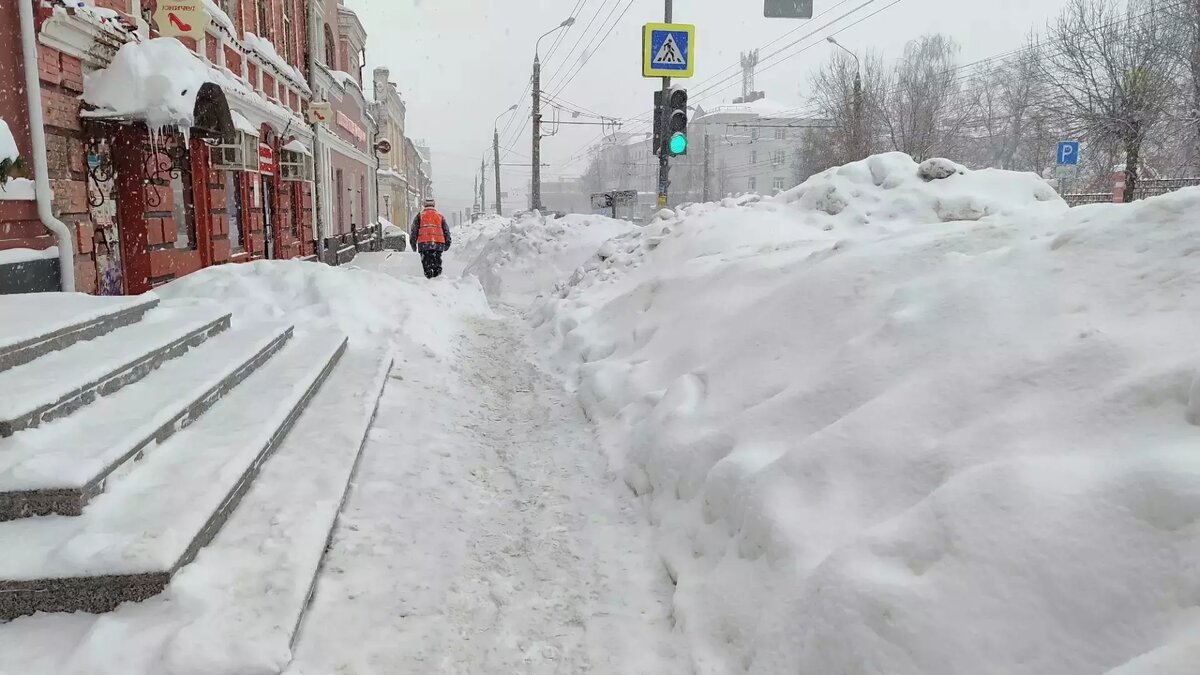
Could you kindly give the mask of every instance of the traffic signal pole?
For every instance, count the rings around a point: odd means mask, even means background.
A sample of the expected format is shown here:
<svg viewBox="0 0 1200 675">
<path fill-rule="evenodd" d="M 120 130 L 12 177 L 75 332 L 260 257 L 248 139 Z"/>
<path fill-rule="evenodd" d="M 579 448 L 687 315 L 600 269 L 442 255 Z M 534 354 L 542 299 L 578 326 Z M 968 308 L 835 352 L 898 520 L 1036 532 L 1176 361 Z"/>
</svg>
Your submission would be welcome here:
<svg viewBox="0 0 1200 675">
<path fill-rule="evenodd" d="M 662 142 L 659 149 L 660 161 L 658 187 L 657 208 L 661 210 L 667 208 L 668 201 L 667 194 L 670 183 L 669 176 L 670 172 L 669 155 L 669 131 L 667 127 L 667 117 L 665 112 L 668 108 L 668 102 L 670 94 L 671 82 L 671 77 L 662 77 L 663 90 L 664 114 L 654 121 L 662 131 Z M 664 0 L 665 5 L 664 12 L 664 23 L 670 24 L 673 19 L 673 0 Z"/>
</svg>

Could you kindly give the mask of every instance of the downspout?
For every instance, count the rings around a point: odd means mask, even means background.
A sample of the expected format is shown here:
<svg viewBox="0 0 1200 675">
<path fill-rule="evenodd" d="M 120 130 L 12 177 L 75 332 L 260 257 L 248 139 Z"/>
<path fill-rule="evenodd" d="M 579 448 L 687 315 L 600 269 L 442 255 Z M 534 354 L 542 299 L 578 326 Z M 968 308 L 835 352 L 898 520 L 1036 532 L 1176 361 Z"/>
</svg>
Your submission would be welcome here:
<svg viewBox="0 0 1200 675">
<path fill-rule="evenodd" d="M 35 177 L 35 191 L 38 216 L 42 223 L 54 236 L 59 253 L 61 291 L 75 292 L 74 243 L 67 225 L 54 216 L 52 206 L 52 194 L 48 174 L 48 161 L 37 53 L 37 40 L 34 21 L 33 0 L 19 0 L 23 55 L 31 134 L 32 155 Z"/>
</svg>

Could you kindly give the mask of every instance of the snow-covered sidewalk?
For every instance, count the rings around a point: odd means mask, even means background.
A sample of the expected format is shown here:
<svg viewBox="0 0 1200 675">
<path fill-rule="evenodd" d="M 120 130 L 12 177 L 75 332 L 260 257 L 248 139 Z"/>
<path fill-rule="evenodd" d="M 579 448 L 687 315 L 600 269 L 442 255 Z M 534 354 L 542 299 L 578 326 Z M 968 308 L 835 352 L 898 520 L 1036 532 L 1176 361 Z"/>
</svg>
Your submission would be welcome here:
<svg viewBox="0 0 1200 675">
<path fill-rule="evenodd" d="M 576 401 L 530 362 L 519 321 L 499 317 L 465 319 L 455 334 L 445 336 L 445 353 L 406 354 L 394 367 L 358 475 L 301 635 L 290 674 L 366 673 L 595 673 L 668 675 L 686 672 L 672 635 L 671 582 L 654 549 L 642 509 L 627 488 L 608 473 L 593 432 Z"/>
</svg>

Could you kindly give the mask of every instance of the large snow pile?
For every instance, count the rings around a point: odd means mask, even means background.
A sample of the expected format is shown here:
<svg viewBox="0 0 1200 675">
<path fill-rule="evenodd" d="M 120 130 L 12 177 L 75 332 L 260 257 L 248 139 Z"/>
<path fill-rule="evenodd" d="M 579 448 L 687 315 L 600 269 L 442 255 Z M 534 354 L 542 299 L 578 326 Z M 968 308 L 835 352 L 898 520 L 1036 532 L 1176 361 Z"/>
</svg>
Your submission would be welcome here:
<svg viewBox="0 0 1200 675">
<path fill-rule="evenodd" d="M 171 126 L 188 129 L 194 125 L 194 107 L 201 86 L 212 80 L 212 70 L 175 38 L 157 38 L 142 42 L 132 42 L 122 45 L 109 66 L 85 77 L 83 100 L 98 109 L 83 113 L 87 116 L 126 116 L 143 121 L 153 130 Z"/>
<path fill-rule="evenodd" d="M 489 297 L 504 299 L 531 297 L 551 287 L 588 259 L 602 243 L 615 236 L 633 231 L 635 227 L 632 223 L 600 216 L 574 214 L 552 219 L 535 214 L 507 224 L 498 230 L 475 238 L 466 244 L 469 256 L 475 244 L 482 243 L 464 273 L 478 277 Z"/>
<path fill-rule="evenodd" d="M 1033 176 L 992 171 L 958 172 L 927 182 L 908 158 L 884 156 L 832 170 L 777 198 L 692 206 L 609 243 L 535 312 L 535 323 L 601 429 L 614 467 L 647 504 L 676 587 L 675 616 L 703 673 L 1135 675 L 1193 674 L 1200 659 L 1200 452 L 1195 451 L 1200 419 L 1200 219 L 1200 189 L 1127 205 L 1099 205 L 1069 210 Z"/>
<path fill-rule="evenodd" d="M 451 231 L 455 255 L 467 260 L 474 260 L 491 239 L 513 223 L 512 219 L 493 214 L 480 216 L 475 222 L 465 222 L 455 226 L 451 225 Z"/>
<path fill-rule="evenodd" d="M 429 332 L 437 327 L 408 321 L 413 315 L 437 315 L 453 304 L 456 313 L 487 315 L 490 311 L 480 288 L 473 279 L 455 280 L 433 287 L 412 276 L 390 275 L 356 266 L 333 267 L 304 261 L 259 261 L 251 263 L 211 267 L 183 277 L 155 290 L 164 299 L 192 298 L 218 300 L 233 313 L 236 321 L 276 320 L 293 322 L 298 330 L 334 328 L 349 335 L 352 343 L 388 340 L 398 328 L 407 333 L 417 342 L 440 344 Z"/>
</svg>

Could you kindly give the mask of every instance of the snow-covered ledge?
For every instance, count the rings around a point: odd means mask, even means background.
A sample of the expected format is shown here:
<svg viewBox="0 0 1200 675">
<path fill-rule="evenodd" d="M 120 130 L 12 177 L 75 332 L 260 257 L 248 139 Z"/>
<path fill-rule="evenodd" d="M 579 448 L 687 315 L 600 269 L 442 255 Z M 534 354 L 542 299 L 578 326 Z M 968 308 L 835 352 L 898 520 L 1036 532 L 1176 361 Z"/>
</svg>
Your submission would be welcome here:
<svg viewBox="0 0 1200 675">
<path fill-rule="evenodd" d="M 12 178 L 4 186 L 0 186 L 0 201 L 32 201 L 36 199 L 34 184 L 32 180 L 25 178 Z"/>
</svg>

